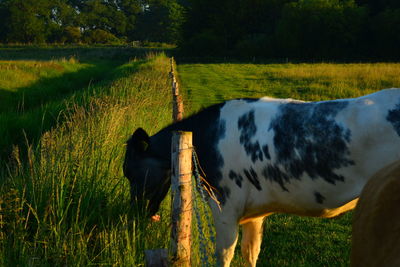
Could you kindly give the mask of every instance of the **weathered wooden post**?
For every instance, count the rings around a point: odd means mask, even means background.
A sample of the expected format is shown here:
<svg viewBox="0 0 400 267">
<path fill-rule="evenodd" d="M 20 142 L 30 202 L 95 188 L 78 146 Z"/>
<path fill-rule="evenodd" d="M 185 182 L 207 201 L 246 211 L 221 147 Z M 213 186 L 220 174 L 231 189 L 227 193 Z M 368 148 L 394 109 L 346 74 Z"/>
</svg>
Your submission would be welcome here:
<svg viewBox="0 0 400 267">
<path fill-rule="evenodd" d="M 171 156 L 172 171 L 171 184 L 172 192 L 171 205 L 172 220 L 171 239 L 171 249 L 170 254 L 172 257 L 171 265 L 178 267 L 190 267 L 191 259 L 191 235 L 192 213 L 192 187 L 191 183 L 192 173 L 192 132 L 174 132 L 172 137 Z M 183 119 L 183 104 L 181 96 L 179 94 L 179 86 L 174 73 L 174 61 L 172 57 L 170 61 L 171 65 L 170 75 L 172 82 L 173 108 L 173 121 L 176 122 Z M 167 250 L 162 249 L 145 251 L 146 259 L 146 266 L 151 267 L 164 267 L 168 265 L 168 259 Z"/>
<path fill-rule="evenodd" d="M 191 235 L 192 213 L 192 187 L 191 183 L 192 173 L 192 132 L 173 132 L 172 143 L 172 175 L 171 179 L 172 197 L 172 218 L 171 243 L 172 264 L 179 267 L 184 266 L 190 267 L 191 251 Z"/>
<path fill-rule="evenodd" d="M 176 79 L 174 72 L 174 61 L 173 56 L 170 60 L 171 67 L 170 74 L 171 79 L 172 83 L 172 87 L 173 105 L 173 121 L 176 122 L 183 119 L 183 103 L 182 98 L 179 93 L 179 85 Z"/>
<path fill-rule="evenodd" d="M 171 181 L 172 197 L 172 205 L 171 210 L 172 216 L 171 245 L 172 265 L 177 266 L 190 267 L 191 245 L 192 196 L 191 180 L 192 174 L 192 132 L 174 132 L 172 138 L 172 145 L 171 149 L 172 155 L 171 167 L 172 173 Z M 183 104 L 181 96 L 179 94 L 179 86 L 174 73 L 174 59 L 171 57 L 171 69 L 170 74 L 172 82 L 173 108 L 173 122 L 181 121 L 183 117 Z"/>
</svg>

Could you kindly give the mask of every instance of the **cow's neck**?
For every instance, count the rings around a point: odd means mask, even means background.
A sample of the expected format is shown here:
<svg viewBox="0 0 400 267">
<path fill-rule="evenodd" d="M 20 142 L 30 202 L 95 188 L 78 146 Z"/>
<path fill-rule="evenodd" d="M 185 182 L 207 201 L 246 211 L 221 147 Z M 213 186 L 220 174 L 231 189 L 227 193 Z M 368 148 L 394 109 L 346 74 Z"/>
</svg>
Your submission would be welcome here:
<svg viewBox="0 0 400 267">
<path fill-rule="evenodd" d="M 225 135 L 225 122 L 220 120 L 220 110 L 224 103 L 208 107 L 200 112 L 181 121 L 170 125 L 151 137 L 153 145 L 158 149 L 161 156 L 170 160 L 171 158 L 171 140 L 173 131 L 189 131 L 193 133 L 193 145 L 198 156 L 201 167 L 207 175 L 206 179 L 208 183 L 217 188 L 220 180 L 222 177 L 220 169 L 223 164 L 223 160 L 217 148 L 218 141 Z"/>
</svg>

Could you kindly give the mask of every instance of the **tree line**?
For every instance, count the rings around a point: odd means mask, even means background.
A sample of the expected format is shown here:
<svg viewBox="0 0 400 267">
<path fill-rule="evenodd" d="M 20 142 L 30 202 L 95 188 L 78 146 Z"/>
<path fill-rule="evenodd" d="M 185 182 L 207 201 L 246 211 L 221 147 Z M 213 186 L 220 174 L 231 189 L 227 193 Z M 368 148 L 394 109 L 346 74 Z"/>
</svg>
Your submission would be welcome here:
<svg viewBox="0 0 400 267">
<path fill-rule="evenodd" d="M 177 44 L 179 53 L 188 56 L 216 56 L 245 57 L 317 59 L 379 59 L 396 60 L 400 58 L 400 0 L 395 0 L 0 0 L 0 43 L 96 43 L 161 42 Z"/>
<path fill-rule="evenodd" d="M 183 19 L 183 8 L 174 0 L 0 0 L 0 14 L 2 23 L 0 23 L 0 42 L 5 43 L 90 43 L 119 44 L 134 41 L 143 41 L 173 43 L 179 38 L 178 36 Z"/>
<path fill-rule="evenodd" d="M 181 49 L 187 53 L 212 56 L 219 55 L 240 57 L 289 58 L 320 60 L 322 59 L 357 60 L 383 59 L 395 60 L 400 58 L 400 0 L 217 0 L 190 0 L 191 7 L 188 11 L 187 19 L 183 27 Z"/>
</svg>

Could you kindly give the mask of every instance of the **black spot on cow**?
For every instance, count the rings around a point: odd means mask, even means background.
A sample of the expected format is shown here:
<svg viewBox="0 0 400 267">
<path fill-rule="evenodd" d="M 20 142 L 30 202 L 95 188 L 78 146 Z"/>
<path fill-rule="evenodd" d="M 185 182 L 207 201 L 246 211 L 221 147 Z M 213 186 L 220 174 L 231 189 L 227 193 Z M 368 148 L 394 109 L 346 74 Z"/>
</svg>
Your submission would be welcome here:
<svg viewBox="0 0 400 267">
<path fill-rule="evenodd" d="M 243 171 L 246 177 L 249 181 L 256 189 L 260 191 L 262 190 L 258 177 L 257 173 L 255 172 L 253 168 L 248 169 L 250 170 L 244 169 Z"/>
<path fill-rule="evenodd" d="M 268 159 L 272 159 L 271 158 L 269 151 L 269 148 L 267 144 L 263 146 L 262 149 L 263 152 L 265 157 Z"/>
<path fill-rule="evenodd" d="M 400 137 L 400 104 L 396 104 L 395 108 L 388 111 L 388 113 L 386 119 L 390 122 L 397 133 Z"/>
<path fill-rule="evenodd" d="M 251 103 L 259 101 L 259 98 L 239 98 L 236 100 L 242 100 L 248 103 Z"/>
<path fill-rule="evenodd" d="M 258 177 L 257 173 L 255 172 L 253 168 L 248 169 L 250 170 L 244 169 L 243 172 L 245 176 L 248 180 L 256 189 L 260 191 L 262 190 Z M 229 173 L 229 178 L 235 182 L 237 186 L 241 188 L 242 187 L 243 177 L 243 176 L 231 170 Z"/>
<path fill-rule="evenodd" d="M 240 132 L 240 144 L 242 144 L 245 150 L 246 154 L 250 156 L 253 163 L 254 163 L 258 160 L 263 161 L 263 152 L 258 141 L 254 142 L 251 141 L 251 138 L 255 136 L 257 131 L 257 127 L 255 123 L 254 114 L 254 109 L 242 115 L 238 120 L 238 129 Z"/>
<path fill-rule="evenodd" d="M 218 192 L 216 192 L 219 200 L 223 206 L 226 201 L 226 199 L 230 197 L 231 193 L 231 191 L 229 187 L 225 186 L 224 187 L 220 187 L 218 188 Z"/>
<path fill-rule="evenodd" d="M 262 174 L 265 178 L 265 179 L 276 182 L 277 183 L 281 186 L 282 190 L 285 191 L 289 192 L 289 191 L 285 186 L 285 184 L 289 182 L 290 179 L 288 175 L 284 172 L 280 170 L 278 166 L 275 166 L 271 164 L 268 164 L 267 167 L 264 168 L 262 172 Z"/>
<path fill-rule="evenodd" d="M 243 177 L 239 174 L 238 174 L 235 172 L 231 170 L 229 173 L 229 178 L 234 181 L 237 185 L 237 186 L 241 188 L 242 186 Z"/>
<path fill-rule="evenodd" d="M 314 195 L 317 203 L 322 204 L 323 204 L 323 203 L 325 199 L 325 198 L 321 193 L 317 192 L 315 192 Z"/>
<path fill-rule="evenodd" d="M 335 173 L 336 169 L 356 164 L 349 158 L 350 154 L 348 144 L 351 140 L 351 133 L 349 129 L 345 128 L 335 120 L 336 115 L 348 105 L 348 101 L 331 101 L 329 102 L 299 103 L 294 103 L 282 104 L 277 115 L 271 122 L 269 129 L 274 131 L 275 160 L 274 165 L 268 165 L 264 171 L 264 176 L 277 182 L 285 190 L 284 183 L 288 183 L 290 179 L 299 179 L 304 173 L 313 179 L 321 178 L 334 185 L 337 181 L 344 181 L 345 177 L 339 174 Z"/>
</svg>

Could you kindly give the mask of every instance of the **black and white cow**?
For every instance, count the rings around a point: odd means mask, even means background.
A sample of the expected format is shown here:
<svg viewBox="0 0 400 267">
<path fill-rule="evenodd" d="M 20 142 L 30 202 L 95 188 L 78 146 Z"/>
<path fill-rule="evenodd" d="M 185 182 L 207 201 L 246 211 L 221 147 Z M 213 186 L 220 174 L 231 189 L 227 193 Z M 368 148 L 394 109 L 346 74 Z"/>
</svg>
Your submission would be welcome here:
<svg viewBox="0 0 400 267">
<path fill-rule="evenodd" d="M 170 185 L 170 153 L 172 131 L 180 130 L 193 132 L 193 142 L 208 183 L 216 188 L 221 210 L 213 200 L 209 201 L 213 214 L 217 236 L 217 260 L 220 266 L 230 266 L 238 236 L 238 226 L 242 225 L 242 253 L 249 266 L 255 266 L 260 249 L 263 218 L 273 213 L 288 213 L 306 216 L 332 217 L 353 208 L 364 185 L 373 174 L 383 167 L 400 159 L 400 89 L 387 89 L 360 98 L 315 102 L 305 102 L 289 99 L 275 99 L 267 97 L 258 99 L 242 99 L 232 100 L 209 107 L 182 121 L 168 126 L 149 138 L 144 130 L 139 128 L 128 141 L 123 171 L 130 181 L 132 201 L 136 202 L 144 198 L 148 204 L 148 210 L 151 215 L 155 214 Z"/>
</svg>

